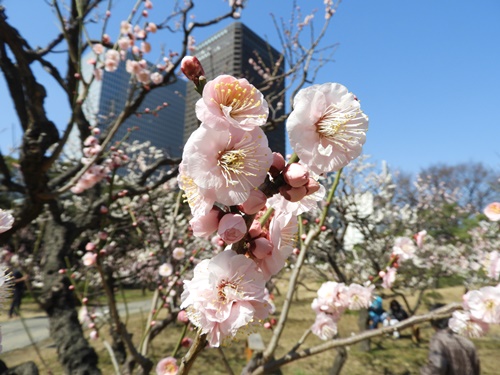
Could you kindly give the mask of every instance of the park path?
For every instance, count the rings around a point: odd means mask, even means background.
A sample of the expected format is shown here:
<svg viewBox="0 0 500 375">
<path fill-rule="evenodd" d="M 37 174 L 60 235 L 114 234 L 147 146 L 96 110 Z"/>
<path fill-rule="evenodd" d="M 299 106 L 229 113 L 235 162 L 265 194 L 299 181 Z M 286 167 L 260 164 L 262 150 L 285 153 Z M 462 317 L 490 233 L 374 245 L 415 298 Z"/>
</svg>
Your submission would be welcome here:
<svg viewBox="0 0 500 375">
<path fill-rule="evenodd" d="M 1 323 L 0 326 L 1 342 L 3 349 L 0 353 L 5 353 L 17 349 L 23 348 L 31 345 L 31 341 L 21 320 L 18 317 L 17 319 Z M 25 318 L 24 323 L 27 327 L 33 339 L 33 341 L 38 342 L 43 340 L 49 338 L 49 321 L 47 317 L 43 316 L 37 317 Z M 151 304 L 151 300 L 142 300 L 128 303 L 128 314 L 134 314 L 142 311 L 146 312 L 149 311 Z M 118 308 L 122 316 L 124 316 L 126 311 L 124 304 L 118 304 Z M 105 311 L 97 309 L 96 314 L 103 313 Z"/>
</svg>

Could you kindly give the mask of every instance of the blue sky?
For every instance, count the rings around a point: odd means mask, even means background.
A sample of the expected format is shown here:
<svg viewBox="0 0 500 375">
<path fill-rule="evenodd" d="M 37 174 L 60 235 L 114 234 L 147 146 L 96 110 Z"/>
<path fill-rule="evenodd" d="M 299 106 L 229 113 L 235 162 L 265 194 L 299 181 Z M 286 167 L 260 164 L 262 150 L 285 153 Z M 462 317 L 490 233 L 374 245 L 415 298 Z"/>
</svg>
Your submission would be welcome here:
<svg viewBox="0 0 500 375">
<path fill-rule="evenodd" d="M 335 15 L 327 37 L 328 43 L 339 43 L 333 62 L 325 67 L 317 78 L 317 84 L 331 81 L 343 83 L 361 100 L 363 110 L 371 118 L 365 151 L 377 161 L 386 160 L 391 167 L 413 172 L 434 163 L 453 163 L 478 161 L 500 170 L 500 118 L 495 114 L 500 108 L 500 1 L 430 0 L 412 1 L 390 0 L 344 0 Z M 11 21 L 28 39 L 32 45 L 44 45 L 57 30 L 55 21 L 44 2 L 31 0 L 28 8 L 25 1 L 5 0 L 3 4 Z M 278 47 L 279 43 L 269 13 L 289 17 L 292 0 L 249 0 L 240 20 Z M 0 148 L 5 155 L 13 144 L 18 144 L 21 134 L 2 75 L 0 79 L 0 91 L 2 120 L 0 124 Z M 45 78 L 41 81 L 49 86 L 47 102 L 49 117 L 62 128 L 69 117 L 64 100 L 52 80 Z M 228 6 L 222 0 L 200 0 L 195 12 L 198 22 Z M 303 15 L 310 9 L 317 7 L 316 20 L 322 22 L 322 0 L 298 1 L 303 8 Z M 127 0 L 114 0 L 113 18 L 119 19 L 131 2 Z M 226 25 L 222 24 L 194 33 L 195 38 L 200 42 Z M 153 0 L 155 7 L 151 12 L 151 21 L 160 21 L 161 17 L 155 14 L 163 1 Z M 169 49 L 168 41 L 162 40 Z"/>
</svg>

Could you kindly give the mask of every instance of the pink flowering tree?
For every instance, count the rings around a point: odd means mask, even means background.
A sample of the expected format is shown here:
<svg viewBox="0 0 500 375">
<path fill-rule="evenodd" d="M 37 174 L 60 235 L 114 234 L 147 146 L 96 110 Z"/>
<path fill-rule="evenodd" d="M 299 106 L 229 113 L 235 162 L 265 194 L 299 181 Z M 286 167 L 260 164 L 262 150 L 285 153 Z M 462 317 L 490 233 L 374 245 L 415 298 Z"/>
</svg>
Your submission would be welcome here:
<svg viewBox="0 0 500 375">
<path fill-rule="evenodd" d="M 392 205 L 391 182 L 387 175 L 374 176 L 373 184 L 381 183 L 390 195 L 381 196 L 382 220 L 358 209 L 369 195 L 348 189 L 349 183 L 341 182 L 342 170 L 361 155 L 369 123 L 357 97 L 340 83 L 312 84 L 318 71 L 329 59 L 323 56 L 334 48 L 322 42 L 339 2 L 323 1 L 319 33 L 312 26 L 314 13 L 305 15 L 294 5 L 291 24 L 280 27 L 282 57 L 272 66 L 266 66 L 258 55 L 249 62 L 263 79 L 258 88 L 245 78 L 221 74 L 209 78 L 194 55 L 196 30 L 230 18 L 239 19 L 247 1 L 228 1 L 226 11 L 214 18 L 194 21 L 195 2 L 176 2 L 164 19 L 150 0 L 136 2 L 126 19 L 114 20 L 112 1 L 92 1 L 52 2 L 46 6 L 56 17 L 61 31 L 43 47 L 35 48 L 8 19 L 9 7 L 0 7 L 0 63 L 23 133 L 18 161 L 0 155 L 1 186 L 12 199 L 12 215 L 0 211 L 0 243 L 10 247 L 2 256 L 17 257 L 41 288 L 37 301 L 49 317 L 51 334 L 65 373 L 100 374 L 97 354 L 82 330 L 88 327 L 90 340 L 100 338 L 103 329 L 93 308 L 94 291 L 104 292 L 109 313 L 110 342 L 105 341 L 116 372 L 147 374 L 155 369 L 158 374 L 188 373 L 201 350 L 218 347 L 264 324 L 274 307 L 267 288 L 284 267 L 293 261 L 293 267 L 279 318 L 274 323 L 273 335 L 264 352 L 250 361 L 242 372 L 256 374 L 269 372 L 298 359 L 351 344 L 387 332 L 380 330 L 347 338 L 337 338 L 337 324 L 346 310 L 366 309 L 380 280 L 390 289 L 397 264 L 415 259 L 415 245 L 405 232 L 416 215 L 409 208 L 406 217 Z M 339 273 L 321 286 L 311 306 L 314 324 L 285 356 L 279 357 L 276 351 L 284 330 L 303 265 L 310 260 L 316 242 L 323 243 L 339 216 L 366 231 L 382 225 L 385 243 L 380 239 L 368 253 L 372 272 L 342 278 Z M 184 145 L 182 159 L 176 159 L 146 143 L 129 142 L 132 127 L 116 142 L 117 131 L 133 116 L 154 116 L 160 111 L 168 111 L 168 103 L 160 103 L 154 108 L 142 108 L 147 94 L 178 79 L 180 68 L 200 95 L 195 111 L 200 124 Z M 134 339 L 116 303 L 116 288 L 125 284 L 154 289 L 152 306 L 140 339 Z M 118 113 L 100 113 L 85 106 L 95 84 L 123 64 L 130 78 L 125 105 Z M 190 348 L 178 363 L 178 349 L 155 364 L 150 351 L 150 343 L 176 320 L 197 331 L 193 343 L 185 336 L 179 343 Z M 67 124 L 54 124 L 43 103 L 50 85 L 44 87 L 33 64 L 40 64 L 66 96 L 69 115 Z M 468 294 L 462 311 L 487 324 L 497 323 L 496 311 L 490 307 L 498 292 L 495 288 Z M 265 131 L 281 125 L 285 119 L 293 155 L 287 159 L 270 148 Z M 167 53 L 151 44 L 152 34 L 162 32 L 167 36 L 179 35 L 178 48 Z M 342 262 L 344 276 L 363 266 L 347 256 Z M 301 350 L 311 332 L 324 340 L 326 344 Z M 399 327 L 429 320 L 434 314 L 414 317 Z M 64 64 L 53 59 L 60 48 L 68 52 Z M 71 131 L 77 130 L 76 152 L 72 152 Z M 449 305 L 435 313 L 450 313 L 459 306 Z M 94 121 L 97 117 L 105 119 L 106 126 L 101 128 Z M 158 63 L 152 66 L 145 59 L 153 54 Z M 496 205 L 486 212 L 495 219 Z M 286 80 L 284 91 L 274 83 Z M 290 109 L 282 102 L 287 94 Z M 315 212 L 315 220 L 303 221 Z M 159 311 L 167 311 L 160 320 Z"/>
<path fill-rule="evenodd" d="M 220 250 L 227 243 L 243 245 L 242 236 L 247 236 L 247 217 L 236 212 L 217 229 L 221 238 L 213 243 L 192 235 L 208 229 L 204 220 L 190 219 L 173 182 L 180 170 L 179 182 L 189 202 L 196 201 L 198 188 L 207 192 L 208 199 L 230 207 L 243 206 L 245 211 L 259 213 L 265 199 L 253 189 L 262 182 L 275 158 L 268 148 L 264 130 L 278 126 L 287 115 L 282 115 L 284 91 L 275 91 L 273 82 L 286 79 L 292 86 L 290 100 L 308 82 L 313 81 L 317 70 L 328 61 L 324 53 L 335 46 L 325 46 L 322 39 L 338 4 L 326 2 L 318 35 L 309 39 L 313 15 L 303 15 L 294 7 L 293 23 L 284 29 L 282 51 L 287 60 L 286 68 L 266 67 L 258 56 L 250 62 L 264 79 L 261 91 L 253 91 L 239 108 L 231 108 L 232 102 L 223 102 L 225 120 L 212 125 L 231 123 L 208 147 L 200 147 L 195 151 L 202 157 L 222 147 L 229 147 L 220 163 L 210 166 L 219 172 L 200 182 L 199 174 L 208 172 L 185 160 L 181 162 L 147 145 L 128 142 L 129 130 L 124 138 L 115 143 L 117 131 L 133 116 L 155 115 L 159 110 L 168 110 L 168 103 L 160 103 L 153 109 L 142 108 L 148 93 L 177 80 L 182 59 L 195 48 L 194 35 L 199 28 L 211 26 L 225 19 L 239 19 L 246 1 L 229 1 L 224 12 L 213 19 L 194 19 L 195 3 L 190 1 L 176 3 L 166 17 L 156 12 L 156 5 L 149 0 L 132 3 L 129 16 L 121 20 L 116 18 L 112 2 L 96 0 L 65 3 L 56 0 L 46 5 L 48 14 L 54 15 L 60 30 L 41 47 L 34 47 L 23 31 L 9 19 L 9 6 L 0 7 L 0 64 L 23 134 L 18 156 L 0 155 L 1 188 L 11 205 L 14 222 L 0 234 L 0 243 L 5 244 L 5 260 L 15 255 L 23 268 L 32 274 L 30 287 L 41 287 L 38 301 L 49 317 L 51 334 L 58 349 L 60 361 L 67 372 L 100 373 L 97 355 L 85 337 L 76 310 L 79 304 L 87 306 L 92 297 L 79 288 L 82 284 L 105 291 L 109 305 L 113 354 L 120 365 L 148 373 L 154 365 L 148 355 L 148 342 L 167 325 L 168 321 L 146 328 L 146 339 L 137 347 L 116 308 L 114 292 L 117 285 L 123 283 L 162 286 L 164 290 L 153 297 L 171 307 L 170 321 L 174 320 L 181 302 L 180 275 L 192 269 L 192 264 L 205 257 L 202 248 L 213 246 Z M 283 214 L 263 223 L 264 236 L 256 229 L 252 245 L 267 279 L 281 268 L 292 247 L 295 226 L 291 216 Z M 97 113 L 84 106 L 94 84 L 115 71 L 123 63 L 130 76 L 129 94 L 123 108 L 117 113 Z M 67 124 L 55 124 L 43 101 L 54 86 L 41 84 L 47 77 L 64 94 L 68 118 Z M 297 183 L 292 175 L 289 184 L 271 186 L 297 201 L 321 188 L 313 177 Z M 150 42 L 156 32 L 180 41 L 168 54 Z M 198 116 L 209 125 L 215 117 L 209 103 Z M 229 88 L 243 88 L 250 83 L 229 78 L 221 84 Z M 263 317 L 267 308 L 260 291 L 254 306 Z M 183 69 L 192 80 L 199 83 L 199 75 L 186 63 Z M 249 171 L 239 166 L 240 158 L 252 155 Z M 95 339 L 99 334 L 95 324 L 82 314 Z M 96 127 L 94 120 L 98 115 L 107 120 L 105 128 Z M 283 250 L 268 259 L 271 244 Z M 207 93 L 221 94 L 220 88 L 207 85 Z M 210 214 L 219 218 L 223 213 L 220 207 Z M 358 146 L 348 153 L 350 158 L 361 151 Z M 275 107 L 264 108 L 264 102 L 275 103 L 281 99 Z M 325 139 L 333 139 L 336 134 L 325 131 Z M 146 63 L 146 59 L 160 61 L 155 66 Z M 291 233 L 286 240 L 275 233 Z M 319 148 L 330 152 L 327 142 Z M 60 50 L 66 51 L 65 59 L 60 59 Z M 193 139 L 205 130 L 200 127 Z M 345 96 L 345 89 L 334 94 Z M 285 66 L 282 59 L 275 67 Z M 41 74 L 34 66 L 44 67 Z M 279 165 L 275 173 L 282 174 Z M 365 135 L 359 134 L 360 143 Z"/>
</svg>

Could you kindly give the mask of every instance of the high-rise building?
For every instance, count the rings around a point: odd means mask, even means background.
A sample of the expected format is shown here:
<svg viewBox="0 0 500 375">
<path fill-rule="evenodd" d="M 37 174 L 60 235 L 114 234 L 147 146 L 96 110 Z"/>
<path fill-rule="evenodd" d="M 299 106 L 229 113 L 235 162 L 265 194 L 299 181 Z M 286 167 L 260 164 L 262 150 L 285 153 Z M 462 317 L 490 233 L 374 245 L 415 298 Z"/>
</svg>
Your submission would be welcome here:
<svg viewBox="0 0 500 375">
<path fill-rule="evenodd" d="M 179 78 L 175 83 L 157 88 L 148 93 L 138 111 L 143 113 L 148 108 L 151 112 L 159 106 L 163 107 L 163 103 L 168 103 L 167 106 L 158 111 L 156 115 L 145 113 L 140 116 L 130 116 L 119 128 L 114 138 L 116 140 L 121 140 L 126 134 L 128 128 L 138 127 L 132 133 L 127 141 L 129 143 L 135 140 L 142 142 L 149 141 L 151 145 L 162 150 L 172 157 L 178 157 L 182 156 L 186 86 L 187 82 Z M 123 60 L 115 72 L 103 72 L 102 81 L 94 80 L 92 84 L 83 109 L 93 125 L 97 126 L 104 130 L 123 109 L 130 92 L 130 74 L 126 70 Z M 92 75 L 92 67 L 86 63 L 84 76 Z"/>
<path fill-rule="evenodd" d="M 203 66 L 208 81 L 222 74 L 228 74 L 240 78 L 245 78 L 263 92 L 273 110 L 270 117 L 277 118 L 283 115 L 284 89 L 284 80 L 277 80 L 271 85 L 263 86 L 266 77 L 271 75 L 276 69 L 277 74 L 283 73 L 283 59 L 280 53 L 245 25 L 240 22 L 235 22 L 197 45 L 195 55 Z M 195 112 L 195 103 L 201 97 L 189 84 L 186 96 L 186 109 L 184 135 L 184 142 L 186 142 L 189 136 L 199 125 Z M 273 130 L 266 131 L 271 149 L 285 155 L 285 132 L 283 122 L 273 124 Z"/>
</svg>

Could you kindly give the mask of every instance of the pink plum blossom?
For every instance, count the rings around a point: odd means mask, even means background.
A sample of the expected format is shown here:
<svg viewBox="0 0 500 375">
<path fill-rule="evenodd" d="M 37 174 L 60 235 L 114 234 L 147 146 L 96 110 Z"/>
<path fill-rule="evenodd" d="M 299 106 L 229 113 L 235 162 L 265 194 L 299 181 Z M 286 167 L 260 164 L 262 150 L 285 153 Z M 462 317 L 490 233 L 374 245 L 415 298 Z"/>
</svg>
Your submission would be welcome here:
<svg viewBox="0 0 500 375">
<path fill-rule="evenodd" d="M 6 232 L 12 228 L 14 222 L 14 218 L 9 212 L 2 209 L 0 209 L 0 233 Z"/>
<path fill-rule="evenodd" d="M 337 322 L 334 316 L 329 314 L 321 313 L 317 313 L 315 321 L 311 328 L 312 333 L 319 337 L 320 339 L 325 340 L 329 340 L 333 338 L 337 333 Z"/>
<path fill-rule="evenodd" d="M 266 136 L 260 128 L 255 128 L 251 131 L 245 132 L 239 129 L 234 128 L 216 132 L 202 125 L 192 133 L 184 148 L 183 157 L 183 167 L 184 173 L 192 178 L 194 184 L 201 188 L 198 192 L 204 195 L 203 189 L 215 194 L 217 202 L 227 205 L 239 205 L 246 201 L 250 195 L 250 191 L 258 187 L 264 181 L 272 161 L 272 153 L 268 146 Z"/>
<path fill-rule="evenodd" d="M 93 52 L 98 55 L 102 54 L 104 52 L 104 48 L 102 44 L 98 43 L 97 43 L 92 46 L 92 48 Z"/>
<path fill-rule="evenodd" d="M 120 56 L 119 52 L 113 49 L 111 49 L 106 52 L 104 66 L 105 64 L 105 70 L 109 72 L 113 72 L 117 70 L 120 60 Z"/>
<path fill-rule="evenodd" d="M 496 287 L 487 286 L 477 290 L 470 291 L 463 296 L 463 301 L 464 309 L 469 311 L 472 318 L 491 324 L 500 324 L 500 285 Z"/>
<path fill-rule="evenodd" d="M 422 248 L 423 246 L 424 238 L 426 237 L 427 233 L 427 231 L 425 230 L 421 230 L 423 231 L 420 231 L 414 235 L 415 240 L 418 248 Z"/>
<path fill-rule="evenodd" d="M 256 324 L 268 316 L 270 307 L 265 298 L 265 280 L 252 260 L 243 255 L 239 255 L 230 249 L 218 254 L 211 259 L 206 259 L 202 261 L 195 267 L 193 279 L 184 281 L 184 291 L 181 296 L 182 302 L 180 309 L 185 309 L 193 325 L 197 327 L 202 334 L 207 334 L 208 343 L 213 347 L 218 347 L 227 339 L 233 338 L 240 329 L 249 325 Z"/>
<path fill-rule="evenodd" d="M 222 214 L 221 209 L 214 207 L 205 215 L 198 216 L 194 216 L 189 222 L 191 226 L 194 236 L 199 237 L 207 237 L 214 233 L 218 228 L 220 218 Z"/>
<path fill-rule="evenodd" d="M 157 85 L 161 84 L 163 81 L 163 77 L 160 73 L 156 72 L 155 72 L 151 74 L 150 78 L 153 83 Z"/>
<path fill-rule="evenodd" d="M 184 259 L 186 252 L 186 251 L 184 248 L 180 247 L 176 247 L 172 252 L 172 257 L 176 260 L 180 260 Z"/>
<path fill-rule="evenodd" d="M 386 271 L 384 273 L 383 271 L 382 280 L 382 287 L 386 289 L 391 289 L 395 281 L 397 272 L 397 269 L 393 267 L 387 267 Z"/>
<path fill-rule="evenodd" d="M 494 250 L 487 255 L 487 267 L 486 269 L 488 277 L 492 278 L 492 279 L 496 280 L 499 278 L 500 274 L 500 252 L 496 250 Z"/>
<path fill-rule="evenodd" d="M 454 311 L 450 319 L 448 324 L 450 329 L 458 334 L 472 338 L 478 338 L 484 336 L 487 332 L 489 328 L 488 324 L 481 321 L 476 320 L 472 318 L 469 312 L 465 311 Z"/>
<path fill-rule="evenodd" d="M 95 265 L 95 264 L 97 260 L 97 253 L 87 252 L 83 255 L 82 260 L 84 265 L 88 267 L 91 266 Z"/>
<path fill-rule="evenodd" d="M 359 310 L 363 308 L 369 308 L 372 302 L 373 298 L 373 293 L 374 285 L 366 287 L 355 283 L 349 284 L 348 291 L 347 291 L 349 303 L 348 308 L 351 310 Z"/>
<path fill-rule="evenodd" d="M 402 262 L 403 261 L 411 259 L 414 257 L 416 250 L 415 244 L 410 238 L 406 237 L 396 237 L 392 253 L 399 256 Z"/>
<path fill-rule="evenodd" d="M 178 371 L 178 367 L 176 358 L 171 357 L 166 357 L 159 361 L 156 367 L 156 374 L 159 375 L 176 375 Z"/>
<path fill-rule="evenodd" d="M 285 265 L 286 261 L 293 251 L 296 244 L 298 227 L 297 217 L 291 214 L 276 213 L 269 224 L 269 239 L 273 246 L 271 253 L 264 257 L 257 260 L 256 261 L 262 272 L 266 280 L 269 280 L 272 276 L 277 274 Z"/>
<path fill-rule="evenodd" d="M 249 131 L 266 123 L 269 111 L 268 105 L 264 98 L 263 94 L 258 90 L 244 78 L 240 79 L 227 75 L 221 75 L 206 84 L 203 91 L 203 95 L 196 105 L 196 113 L 198 118 L 207 126 L 216 130 L 221 130 L 226 129 L 231 125 L 237 128 Z"/>
<path fill-rule="evenodd" d="M 177 179 L 180 189 L 184 190 L 184 195 L 190 207 L 192 214 L 196 217 L 201 217 L 209 213 L 215 202 L 216 194 L 214 189 L 205 189 L 199 186 L 191 176 L 186 171 L 186 165 L 183 161 L 179 166 L 179 174 Z M 200 237 L 206 236 L 202 232 L 206 233 L 206 229 L 202 229 L 205 224 L 201 223 L 202 227 L 198 227 L 197 231 Z M 185 152 L 189 148 L 185 147 Z M 215 228 L 211 233 L 218 228 Z"/>
<path fill-rule="evenodd" d="M 489 204 L 488 204 L 484 210 L 484 213 L 490 221 L 499 221 L 500 219 L 500 202 L 493 202 Z"/>
<path fill-rule="evenodd" d="M 129 22 L 125 21 L 122 21 L 120 25 L 120 32 L 122 35 L 126 35 L 131 33 L 132 31 L 132 26 Z"/>
<path fill-rule="evenodd" d="M 168 263 L 164 263 L 159 267 L 158 271 L 160 276 L 165 277 L 171 276 L 173 273 L 173 268 L 172 264 Z"/>
<path fill-rule="evenodd" d="M 349 305 L 349 298 L 348 289 L 344 283 L 338 283 L 333 281 L 329 281 L 322 284 L 317 293 L 318 297 L 313 300 L 311 307 L 317 313 L 326 313 L 332 315 L 336 321 Z"/>
<path fill-rule="evenodd" d="M 287 121 L 287 128 L 291 146 L 302 162 L 308 165 L 311 170 L 319 174 L 333 171 L 337 171 L 359 156 L 366 138 L 366 133 L 368 129 L 368 117 L 361 111 L 359 102 L 353 94 L 348 92 L 347 88 L 337 83 L 327 83 L 320 85 L 314 85 L 299 91 L 294 100 L 293 110 Z"/>
<path fill-rule="evenodd" d="M 246 223 L 242 215 L 238 214 L 234 214 L 228 213 L 222 217 L 219 223 L 218 228 L 218 233 L 221 238 L 228 244 L 232 244 L 239 241 L 243 238 L 247 231 Z"/>
</svg>

